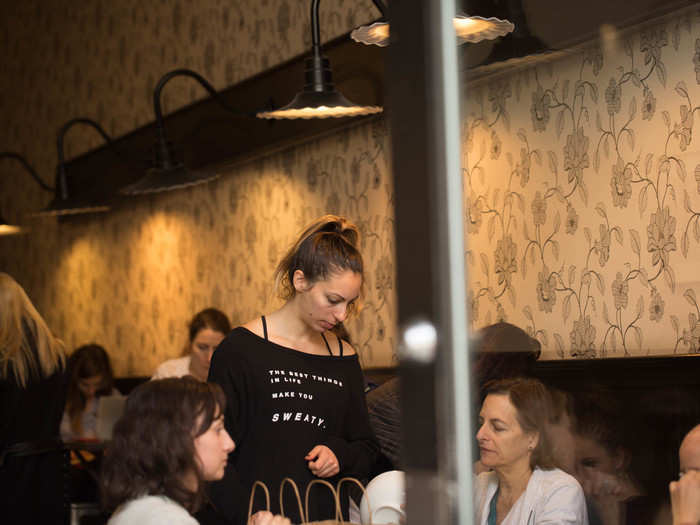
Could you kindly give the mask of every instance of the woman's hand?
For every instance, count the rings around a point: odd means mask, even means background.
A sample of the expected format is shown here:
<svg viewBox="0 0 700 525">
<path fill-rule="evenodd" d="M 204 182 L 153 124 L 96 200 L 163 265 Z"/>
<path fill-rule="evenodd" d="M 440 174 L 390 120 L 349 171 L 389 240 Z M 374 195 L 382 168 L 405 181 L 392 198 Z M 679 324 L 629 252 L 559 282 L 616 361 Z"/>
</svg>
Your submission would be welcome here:
<svg viewBox="0 0 700 525">
<path fill-rule="evenodd" d="M 334 452 L 324 445 L 316 445 L 305 457 L 308 463 L 308 467 L 314 475 L 320 478 L 328 478 L 334 476 L 339 473 L 339 464 Z"/>
<path fill-rule="evenodd" d="M 671 482 L 669 486 L 672 506 L 673 522 L 674 525 L 694 525 L 700 523 L 700 471 L 689 471 L 678 481 Z"/>
<path fill-rule="evenodd" d="M 280 515 L 274 515 L 268 511 L 259 511 L 252 515 L 247 525 L 291 525 L 290 520 Z"/>
</svg>

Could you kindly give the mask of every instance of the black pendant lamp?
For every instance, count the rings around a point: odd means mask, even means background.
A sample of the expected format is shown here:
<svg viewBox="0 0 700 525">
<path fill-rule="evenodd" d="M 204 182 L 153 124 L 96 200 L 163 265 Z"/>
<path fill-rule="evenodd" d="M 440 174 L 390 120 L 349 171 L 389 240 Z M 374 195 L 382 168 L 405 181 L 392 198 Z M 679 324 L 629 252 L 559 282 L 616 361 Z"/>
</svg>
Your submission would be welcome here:
<svg viewBox="0 0 700 525">
<path fill-rule="evenodd" d="M 0 236 L 14 235 L 24 233 L 25 230 L 21 226 L 12 224 L 7 221 L 2 214 L 2 212 L 0 209 Z"/>
<path fill-rule="evenodd" d="M 42 189 L 50 192 L 54 189 L 43 182 L 43 181 L 24 157 L 17 153 L 11 152 L 2 152 L 0 155 L 0 159 L 14 159 L 21 163 L 26 170 Z M 5 219 L 1 209 L 0 212 L 0 236 L 20 234 L 26 232 L 25 228 L 21 226 L 12 224 Z"/>
<path fill-rule="evenodd" d="M 515 28 L 512 33 L 495 43 L 489 55 L 479 64 L 472 69 L 473 73 L 480 71 L 484 73 L 506 67 L 524 66 L 553 55 L 556 51 L 552 49 L 531 31 L 527 18 L 526 11 L 522 0 L 503 0 L 504 13 L 514 22 Z"/>
<path fill-rule="evenodd" d="M 312 53 L 305 63 L 305 80 L 304 89 L 295 96 L 291 103 L 277 110 L 261 111 L 257 113 L 257 118 L 274 119 L 301 119 L 363 116 L 382 112 L 383 108 L 376 106 L 360 106 L 353 103 L 336 90 L 332 80 L 332 73 L 329 60 L 321 54 L 319 18 L 318 13 L 320 0 L 312 0 L 311 7 Z"/>
<path fill-rule="evenodd" d="M 107 211 L 111 207 L 105 202 L 97 202 L 89 198 L 70 192 L 68 188 L 64 154 L 64 138 L 68 130 L 78 124 L 86 125 L 97 131 L 108 145 L 112 146 L 112 140 L 100 125 L 92 119 L 86 118 L 76 118 L 70 120 L 61 127 L 57 136 L 57 144 L 58 164 L 56 170 L 56 179 L 54 191 L 54 197 L 46 208 L 33 214 L 37 216 L 55 216 L 72 215 Z"/>
<path fill-rule="evenodd" d="M 164 87 L 171 79 L 180 76 L 186 76 L 194 79 L 206 89 L 226 110 L 239 116 L 253 116 L 230 107 L 221 97 L 212 85 L 200 75 L 194 71 L 187 69 L 177 69 L 167 73 L 161 77 L 154 91 L 153 102 L 156 121 L 156 141 L 154 152 L 153 166 L 147 170 L 146 175 L 136 182 L 121 189 L 121 193 L 129 195 L 163 192 L 205 183 L 218 177 L 219 173 L 213 170 L 189 170 L 182 161 L 176 159 L 176 155 L 172 143 L 167 139 L 164 120 L 161 107 L 161 94 Z"/>
<path fill-rule="evenodd" d="M 506 35 L 514 30 L 514 24 L 507 20 L 494 17 L 473 16 L 460 14 L 456 16 L 453 21 L 456 36 L 459 44 L 468 43 L 477 43 L 484 40 L 492 40 Z M 382 47 L 389 45 L 390 37 L 390 27 L 387 17 L 387 10 L 385 4 L 380 0 L 373 0 L 374 4 L 382 15 L 380 19 L 372 24 L 359 27 L 352 31 L 350 36 L 354 41 L 368 45 L 376 45 Z"/>
</svg>

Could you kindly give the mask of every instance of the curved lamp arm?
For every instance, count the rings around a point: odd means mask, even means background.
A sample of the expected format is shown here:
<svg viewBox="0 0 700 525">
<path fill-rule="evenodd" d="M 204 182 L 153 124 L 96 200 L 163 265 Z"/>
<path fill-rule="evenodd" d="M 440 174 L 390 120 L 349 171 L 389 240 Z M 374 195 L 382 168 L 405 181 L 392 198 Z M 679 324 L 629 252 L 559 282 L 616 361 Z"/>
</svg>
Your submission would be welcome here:
<svg viewBox="0 0 700 525">
<path fill-rule="evenodd" d="M 254 117 L 254 113 L 247 113 L 236 109 L 228 105 L 217 91 L 206 79 L 196 72 L 189 69 L 182 68 L 173 70 L 163 75 L 159 80 L 154 90 L 153 97 L 153 103 L 156 120 L 157 145 L 156 148 L 156 164 L 160 164 L 163 168 L 168 169 L 173 167 L 171 154 L 165 134 L 165 128 L 161 105 L 161 94 L 164 87 L 172 78 L 179 76 L 187 76 L 195 80 L 226 110 L 236 115 Z"/>
<path fill-rule="evenodd" d="M 64 149 L 64 136 L 70 128 L 77 124 L 84 124 L 92 127 L 102 136 L 106 143 L 112 146 L 113 142 L 111 138 L 98 123 L 91 119 L 82 117 L 72 119 L 65 123 L 60 129 L 57 136 L 57 142 L 58 162 L 56 178 L 56 192 L 60 194 L 60 198 L 64 200 L 68 199 L 67 181 L 65 172 Z"/>
<path fill-rule="evenodd" d="M 380 12 L 382 16 L 382 18 L 387 18 L 387 9 L 386 5 L 381 1 L 383 0 L 373 0 L 374 5 L 375 5 Z"/>
<path fill-rule="evenodd" d="M 50 186 L 43 182 L 36 172 L 23 156 L 17 153 L 13 152 L 0 152 L 0 159 L 7 158 L 15 159 L 21 163 L 26 169 L 33 178 L 40 186 L 43 189 L 47 191 L 54 191 L 54 188 Z"/>
</svg>

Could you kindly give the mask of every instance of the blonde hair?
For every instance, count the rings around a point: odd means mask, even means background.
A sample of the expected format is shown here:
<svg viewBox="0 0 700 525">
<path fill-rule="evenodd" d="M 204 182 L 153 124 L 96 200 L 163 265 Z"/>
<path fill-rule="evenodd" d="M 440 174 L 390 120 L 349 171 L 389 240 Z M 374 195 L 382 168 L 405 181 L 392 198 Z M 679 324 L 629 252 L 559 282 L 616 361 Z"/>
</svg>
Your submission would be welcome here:
<svg viewBox="0 0 700 525">
<path fill-rule="evenodd" d="M 278 294 L 283 300 L 288 300 L 295 296 L 296 292 L 293 283 L 293 278 L 295 270 L 301 270 L 308 281 L 312 283 L 326 278 L 331 274 L 338 271 L 349 270 L 363 276 L 363 264 L 362 257 L 359 251 L 359 231 L 356 226 L 343 217 L 332 215 L 324 215 L 308 225 L 277 266 L 275 274 L 275 287 Z"/>
<path fill-rule="evenodd" d="M 63 342 L 53 336 L 45 322 L 32 303 L 23 289 L 10 275 L 0 272 L 0 378 L 8 379 L 13 372 L 20 387 L 25 387 L 30 377 L 48 377 L 65 364 L 65 356 Z M 31 349 L 36 346 L 36 353 Z"/>
</svg>

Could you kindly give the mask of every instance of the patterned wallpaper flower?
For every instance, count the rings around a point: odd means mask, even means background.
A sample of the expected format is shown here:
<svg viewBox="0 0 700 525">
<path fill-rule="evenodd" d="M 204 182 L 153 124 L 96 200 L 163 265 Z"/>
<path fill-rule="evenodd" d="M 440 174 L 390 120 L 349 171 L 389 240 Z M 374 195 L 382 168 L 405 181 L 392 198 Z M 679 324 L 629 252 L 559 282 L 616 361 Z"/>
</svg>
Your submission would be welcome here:
<svg viewBox="0 0 700 525">
<path fill-rule="evenodd" d="M 700 258 L 700 156 L 693 135 L 696 114 L 700 109 L 700 21 L 693 10 L 620 35 L 614 45 L 603 49 L 595 42 L 565 58 L 469 86 L 470 96 L 464 98 L 463 151 L 470 323 L 473 329 L 503 318 L 522 326 L 541 341 L 545 358 L 596 357 L 700 352 L 700 322 L 698 262 Z"/>
<path fill-rule="evenodd" d="M 195 312 L 210 305 L 220 308 L 240 324 L 276 306 L 271 280 L 276 263 L 303 225 L 323 213 L 340 213 L 357 222 L 363 234 L 362 246 L 367 268 L 364 307 L 358 317 L 346 324 L 365 367 L 393 365 L 396 318 L 394 278 L 393 188 L 389 160 L 389 137 L 383 117 L 248 164 L 223 169 L 220 179 L 202 186 L 130 201 L 108 213 L 62 220 L 31 220 L 24 213 L 45 206 L 48 198 L 16 164 L 3 160 L 0 182 L 0 207 L 10 219 L 32 223 L 30 235 L 0 238 L 0 270 L 11 273 L 23 284 L 53 330 L 72 348 L 91 341 L 102 343 L 111 354 L 117 375 L 149 375 L 161 361 L 179 355 L 186 339 L 186 323 Z M 79 4 L 31 0 L 0 5 L 3 69 L 0 105 L 2 149 L 23 152 L 48 183 L 56 163 L 55 132 L 68 119 L 82 115 L 94 118 L 116 137 L 153 120 L 152 91 L 159 76 L 176 67 L 190 67 L 202 73 L 214 86 L 221 89 L 302 53 L 310 46 L 308 2 L 285 0 L 119 1 L 97 0 Z M 355 2 L 323 2 L 320 11 L 323 42 L 379 16 L 370 0 Z M 203 89 L 185 79 L 170 82 L 164 92 L 164 112 L 169 112 L 206 95 Z M 75 127 L 66 137 L 67 159 L 101 144 L 93 130 Z"/>
<path fill-rule="evenodd" d="M 700 159 L 692 136 L 700 90 L 700 23 L 695 12 L 620 37 L 617 48 L 604 49 L 594 44 L 567 58 L 471 85 L 464 101 L 463 142 L 466 254 L 469 276 L 468 305 L 472 329 L 504 318 L 523 326 L 542 341 L 547 359 L 700 352 L 697 262 L 700 256 Z M 302 224 L 323 213 L 345 213 L 361 226 L 367 270 L 365 308 L 348 327 L 365 366 L 383 366 L 395 363 L 396 303 L 392 179 L 387 124 L 382 117 L 244 165 L 225 168 L 217 181 L 199 187 L 133 200 L 106 214 L 55 220 L 30 220 L 23 214 L 46 204 L 48 198 L 16 165 L 5 162 L 0 180 L 0 205 L 7 217 L 31 222 L 31 235 L 0 239 L 0 269 L 14 275 L 25 287 L 52 327 L 72 347 L 95 340 L 107 346 L 119 375 L 149 375 L 158 363 L 180 353 L 186 335 L 185 324 L 192 313 L 208 305 L 219 306 L 239 324 L 275 306 L 270 280 L 276 261 Z M 224 88 L 305 51 L 309 44 L 307 3 L 288 0 L 220 0 L 149 2 L 96 0 L 78 5 L 31 0 L 0 5 L 0 48 L 3 54 L 2 149 L 22 151 L 47 181 L 56 166 L 55 132 L 67 119 L 84 115 L 100 121 L 116 137 L 153 120 L 150 97 L 157 78 L 175 66 L 200 70 L 217 88 Z M 324 2 L 320 12 L 324 42 L 378 16 L 370 0 L 354 1 Z M 169 84 L 163 95 L 166 114 L 206 94 L 197 85 L 182 79 Z M 67 159 L 101 144 L 89 129 L 74 128 L 66 138 Z"/>
</svg>

